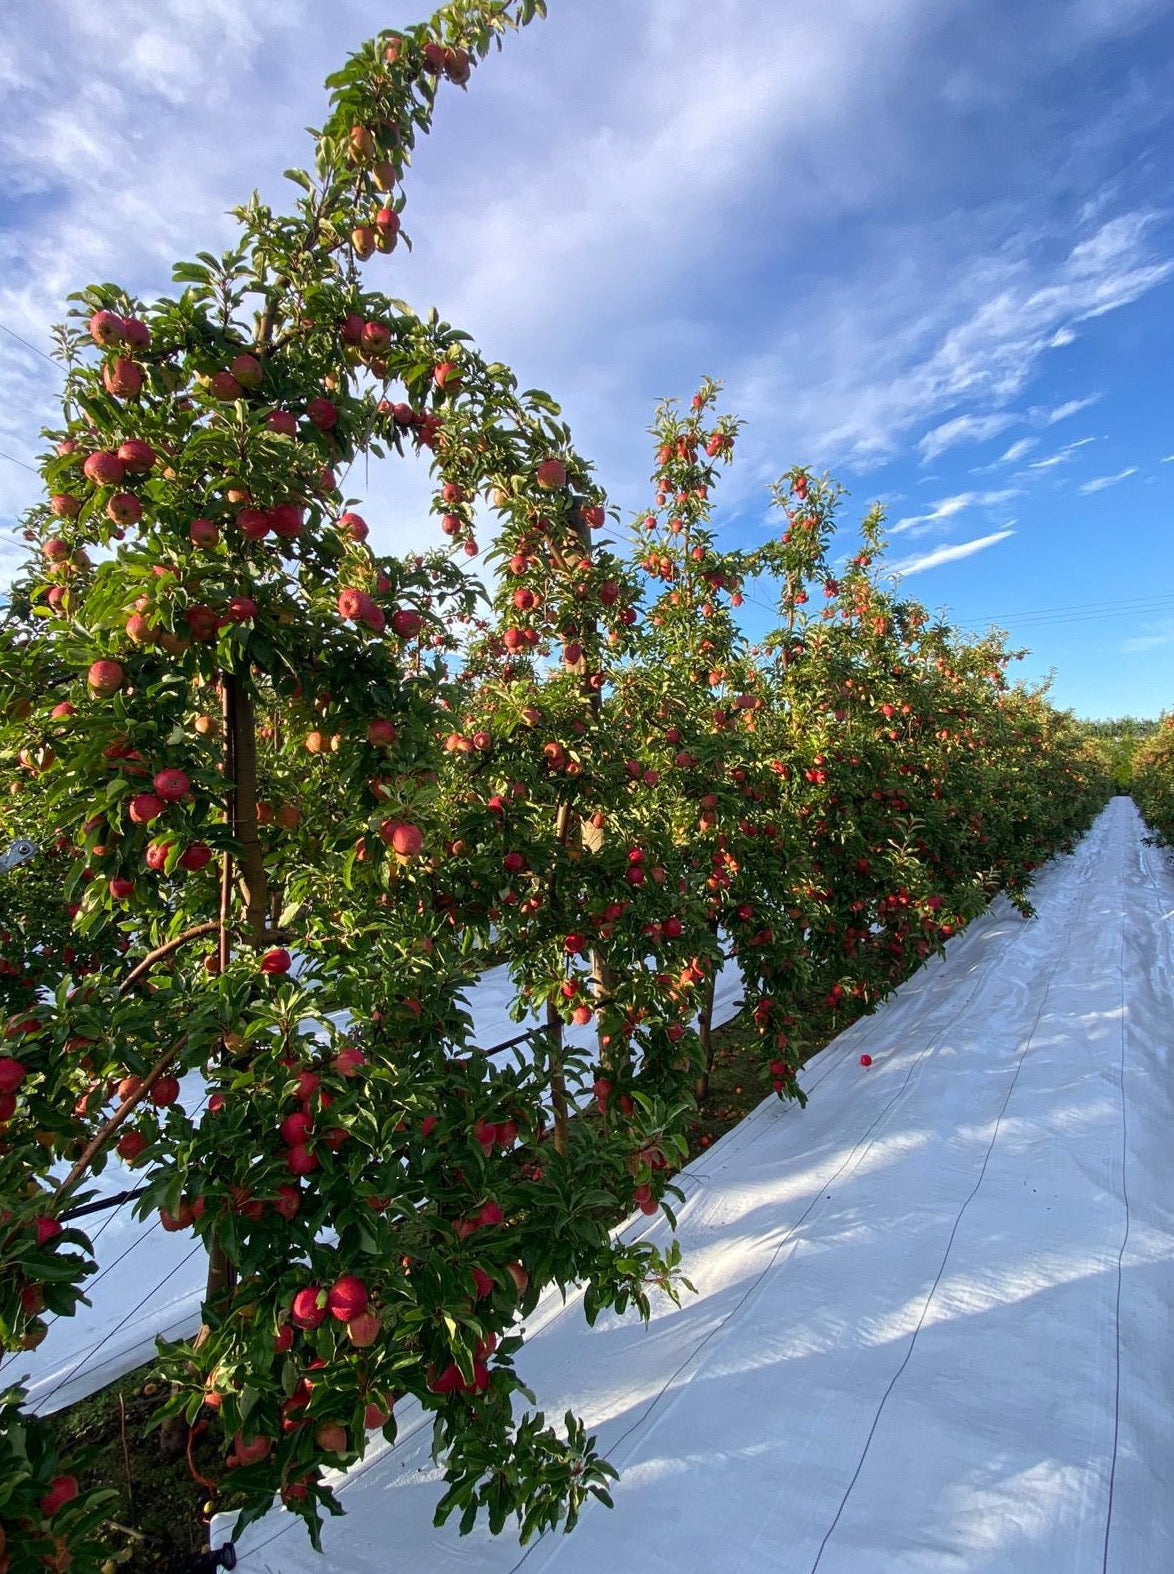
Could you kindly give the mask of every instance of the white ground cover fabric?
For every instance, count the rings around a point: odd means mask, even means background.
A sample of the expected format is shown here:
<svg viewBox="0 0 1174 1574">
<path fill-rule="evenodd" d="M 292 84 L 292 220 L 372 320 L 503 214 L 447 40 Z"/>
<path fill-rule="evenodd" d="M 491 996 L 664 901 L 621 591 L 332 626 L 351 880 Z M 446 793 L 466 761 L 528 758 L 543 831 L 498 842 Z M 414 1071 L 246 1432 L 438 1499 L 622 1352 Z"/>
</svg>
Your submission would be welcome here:
<svg viewBox="0 0 1174 1574">
<path fill-rule="evenodd" d="M 135 1217 L 133 1202 L 109 1210 L 77 1220 L 93 1242 L 99 1270 L 83 1286 L 90 1303 L 70 1318 L 51 1319 L 47 1338 L 35 1352 L 13 1352 L 0 1366 L 0 1386 L 19 1381 L 27 1384 L 31 1409 L 46 1414 L 78 1401 L 156 1356 L 155 1338 L 177 1339 L 197 1329 L 207 1267 L 203 1246 L 190 1234 L 164 1232 L 155 1213 L 145 1221 Z M 474 1041 L 487 1050 L 541 1024 L 535 1015 L 516 1023 L 508 1013 L 514 994 L 504 966 L 485 973 L 465 996 L 474 1024 Z M 111 1197 L 135 1189 L 144 1177 L 114 1157 L 88 1188 L 100 1197 Z M 715 987 L 714 1021 L 721 1024 L 737 1014 L 741 1001 L 741 979 L 736 965 L 725 965 Z M 593 1027 L 571 1025 L 565 1029 L 565 1043 L 592 1052 L 596 1041 Z M 202 1078 L 196 1073 L 183 1079 L 182 1096 L 186 1108 L 194 1109 L 203 1096 Z"/>
<path fill-rule="evenodd" d="M 323 1559 L 312 1553 L 300 1522 L 279 1511 L 248 1531 L 237 1548 L 244 1574 L 386 1574 L 386 1570 L 624 1574 L 1167 1574 L 1174 1569 L 1174 1184 L 1170 1154 L 1174 1129 L 1174 875 L 1165 854 L 1145 844 L 1133 804 L 1115 799 L 1073 856 L 1053 861 L 1036 882 L 1031 922 L 1001 900 L 879 1009 L 843 1034 L 806 1067 L 807 1111 L 768 1101 L 684 1172 L 679 1234 L 696 1296 L 656 1305 L 651 1323 L 606 1317 L 589 1330 L 577 1302 L 548 1295 L 531 1318 L 518 1368 L 550 1417 L 575 1408 L 621 1473 L 612 1512 L 592 1503 L 575 1532 L 520 1549 L 508 1537 L 431 1528 L 442 1475 L 430 1460 L 431 1423 L 404 1403 L 400 1437 L 340 1479 L 345 1518 L 326 1523 Z M 667 1243 L 666 1221 L 638 1218 L 627 1226 Z"/>
</svg>

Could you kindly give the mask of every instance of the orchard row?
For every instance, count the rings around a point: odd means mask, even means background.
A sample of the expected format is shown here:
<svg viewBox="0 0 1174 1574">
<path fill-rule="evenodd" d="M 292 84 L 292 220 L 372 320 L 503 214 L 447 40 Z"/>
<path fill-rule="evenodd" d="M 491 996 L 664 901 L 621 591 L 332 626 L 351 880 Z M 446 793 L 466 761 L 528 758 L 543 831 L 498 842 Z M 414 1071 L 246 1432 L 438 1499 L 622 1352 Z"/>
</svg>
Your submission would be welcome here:
<svg viewBox="0 0 1174 1574">
<path fill-rule="evenodd" d="M 147 305 L 105 285 L 79 297 L 62 417 L 43 460 L 47 501 L 26 520 L 32 550 L 0 639 L 4 833 L 30 835 L 42 855 L 1 883 L 0 1345 L 29 1348 L 74 1307 L 94 1266 L 90 1239 L 67 1218 L 113 1151 L 144 1178 L 143 1209 L 205 1241 L 210 1265 L 203 1329 L 164 1352 L 169 1428 L 218 1427 L 223 1467 L 209 1494 L 231 1487 L 253 1519 L 277 1498 L 317 1527 L 334 1502 L 322 1469 L 355 1461 L 408 1397 L 433 1413 L 448 1475 L 438 1517 L 517 1519 L 522 1537 L 573 1519 L 613 1474 L 577 1421 L 515 1414 L 517 1326 L 547 1284 L 585 1283 L 587 1316 L 678 1292 L 676 1253 L 612 1237 L 618 1218 L 668 1205 L 689 1119 L 708 1076 L 713 977 L 733 957 L 775 1091 L 798 1098 L 808 1000 L 847 1012 L 872 1005 L 1003 890 L 1024 907 L 1032 869 L 1080 835 L 1108 791 L 1100 761 L 1042 696 L 1009 684 L 1000 643 L 961 639 L 884 579 L 879 514 L 846 551 L 834 484 L 796 468 L 775 489 L 778 531 L 756 552 L 726 551 L 711 520 L 716 486 L 739 434 L 712 385 L 656 414 L 653 489 L 624 552 L 607 543 L 608 504 L 550 399 L 479 355 L 463 334 L 366 286 L 357 264 L 401 236 L 401 177 L 442 81 L 463 85 L 496 36 L 543 8 L 457 0 L 425 27 L 371 41 L 331 80 L 332 106 L 294 214 L 243 207 L 239 247 L 175 269 L 182 294 Z M 100 1567 L 112 1533 L 36 1424 L 13 1411 L 0 1455 L 0 1569 Z M 439 547 L 427 556 L 384 555 L 343 478 L 355 458 L 394 452 L 430 465 Z M 505 1064 L 473 1042 L 461 990 L 498 960 L 546 1027 Z M 754 647 L 736 614 L 751 587 L 777 604 L 777 629 Z M 472 576 L 476 528 L 493 533 L 488 592 Z M 563 1043 L 569 1022 L 597 1030 L 591 1057 Z M 180 1078 L 198 1070 L 207 1099 L 184 1101 Z"/>
</svg>

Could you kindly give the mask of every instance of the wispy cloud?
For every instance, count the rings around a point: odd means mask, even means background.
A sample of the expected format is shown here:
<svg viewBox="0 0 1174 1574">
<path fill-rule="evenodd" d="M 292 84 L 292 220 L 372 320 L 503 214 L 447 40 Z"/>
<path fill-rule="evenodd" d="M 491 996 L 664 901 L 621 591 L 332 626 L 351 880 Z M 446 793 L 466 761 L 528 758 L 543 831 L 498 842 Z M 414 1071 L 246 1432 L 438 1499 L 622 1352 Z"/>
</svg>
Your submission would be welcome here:
<svg viewBox="0 0 1174 1574">
<path fill-rule="evenodd" d="M 890 567 L 892 573 L 903 578 L 949 563 L 962 560 L 989 548 L 1015 534 L 1014 530 L 1008 527 L 983 537 L 960 543 L 939 547 L 924 554 L 897 562 Z"/>
<path fill-rule="evenodd" d="M 951 518 L 973 507 L 995 507 L 1019 495 L 1019 488 L 1004 488 L 990 491 L 967 491 L 942 499 L 935 503 L 927 513 L 903 517 L 890 528 L 891 535 L 909 532 L 923 534 L 923 528 Z"/>
<path fill-rule="evenodd" d="M 948 449 L 960 443 L 983 441 L 1004 431 L 1017 420 L 1009 412 L 984 415 L 968 415 L 957 417 L 934 428 L 923 437 L 917 447 L 923 462 L 929 462 Z"/>
<path fill-rule="evenodd" d="M 1174 619 L 1167 619 L 1160 623 L 1148 623 L 1142 626 L 1148 631 L 1132 637 L 1122 642 L 1120 649 L 1127 654 L 1137 654 L 1174 644 Z"/>
<path fill-rule="evenodd" d="M 1130 467 L 1114 475 L 1094 478 L 1080 485 L 1078 489 L 1082 494 L 1093 494 L 1110 488 L 1137 473 L 1137 467 Z"/>
<path fill-rule="evenodd" d="M 1161 458 L 1159 462 L 1163 464 L 1170 463 L 1174 463 L 1174 453 Z"/>
<path fill-rule="evenodd" d="M 1034 437 L 1026 437 L 1016 441 L 1000 456 L 996 463 L 1000 465 L 1017 463 L 1023 459 L 1038 446 L 1039 439 Z"/>
<path fill-rule="evenodd" d="M 1045 425 L 1054 425 L 1086 409 L 1099 402 L 1102 397 L 1101 393 L 1085 397 L 1069 400 L 1050 410 L 1043 410 L 1039 412 L 1039 417 Z"/>
<path fill-rule="evenodd" d="M 1096 440 L 1090 436 L 1073 442 L 1052 454 L 1040 459 L 1031 462 L 1026 468 L 1030 471 L 1041 471 L 1054 468 L 1069 461 L 1078 450 Z"/>
</svg>

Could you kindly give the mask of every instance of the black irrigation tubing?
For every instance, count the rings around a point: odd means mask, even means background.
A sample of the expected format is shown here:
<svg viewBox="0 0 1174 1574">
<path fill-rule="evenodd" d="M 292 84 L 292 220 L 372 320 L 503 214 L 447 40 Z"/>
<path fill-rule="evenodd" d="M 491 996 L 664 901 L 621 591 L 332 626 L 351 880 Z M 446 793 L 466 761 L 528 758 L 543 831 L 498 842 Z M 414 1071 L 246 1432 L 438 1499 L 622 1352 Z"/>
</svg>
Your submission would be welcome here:
<svg viewBox="0 0 1174 1574">
<path fill-rule="evenodd" d="M 134 1201 L 145 1194 L 150 1188 L 145 1184 L 137 1188 L 121 1192 L 109 1197 L 96 1200 L 63 1210 L 57 1217 L 62 1220 L 69 1220 L 121 1206 L 126 1203 Z"/>
<path fill-rule="evenodd" d="M 124 1191 L 107 1198 L 99 1199 L 63 1211 L 57 1216 L 63 1221 L 112 1209 L 136 1200 L 150 1190 L 146 1184 L 135 1189 Z M 503 1052 L 546 1034 L 550 1030 L 544 1026 L 528 1030 L 478 1053 L 490 1056 Z"/>
</svg>

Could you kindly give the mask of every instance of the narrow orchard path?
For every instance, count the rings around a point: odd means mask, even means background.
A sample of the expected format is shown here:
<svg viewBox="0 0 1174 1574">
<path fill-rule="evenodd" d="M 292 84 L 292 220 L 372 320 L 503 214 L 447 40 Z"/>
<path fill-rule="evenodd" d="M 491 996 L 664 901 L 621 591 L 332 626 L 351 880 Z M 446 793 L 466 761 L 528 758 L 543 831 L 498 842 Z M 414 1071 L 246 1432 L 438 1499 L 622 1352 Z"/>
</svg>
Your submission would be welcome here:
<svg viewBox="0 0 1174 1574">
<path fill-rule="evenodd" d="M 872 1017 L 845 1032 L 806 1068 L 807 1112 L 767 1102 L 685 1173 L 678 1231 L 697 1296 L 658 1305 L 650 1326 L 612 1317 L 588 1330 L 577 1303 L 547 1297 L 531 1319 L 520 1370 L 550 1416 L 574 1407 L 622 1474 L 612 1512 L 593 1504 L 572 1534 L 532 1546 L 430 1527 L 441 1476 L 429 1459 L 430 1424 L 407 1408 L 400 1439 L 346 1477 L 341 1494 L 348 1516 L 327 1525 L 322 1561 L 309 1550 L 301 1527 L 279 1513 L 247 1532 L 238 1550 L 246 1574 L 323 1569 L 382 1574 L 387 1570 L 652 1574 L 1165 1574 L 1174 1569 L 1174 1105 L 1174 875 L 1167 855 L 1147 845 L 1131 802 L 1114 800 L 1073 855 L 1053 862 L 1036 881 L 1037 918 L 1025 923 L 1001 900 Z"/>
</svg>

